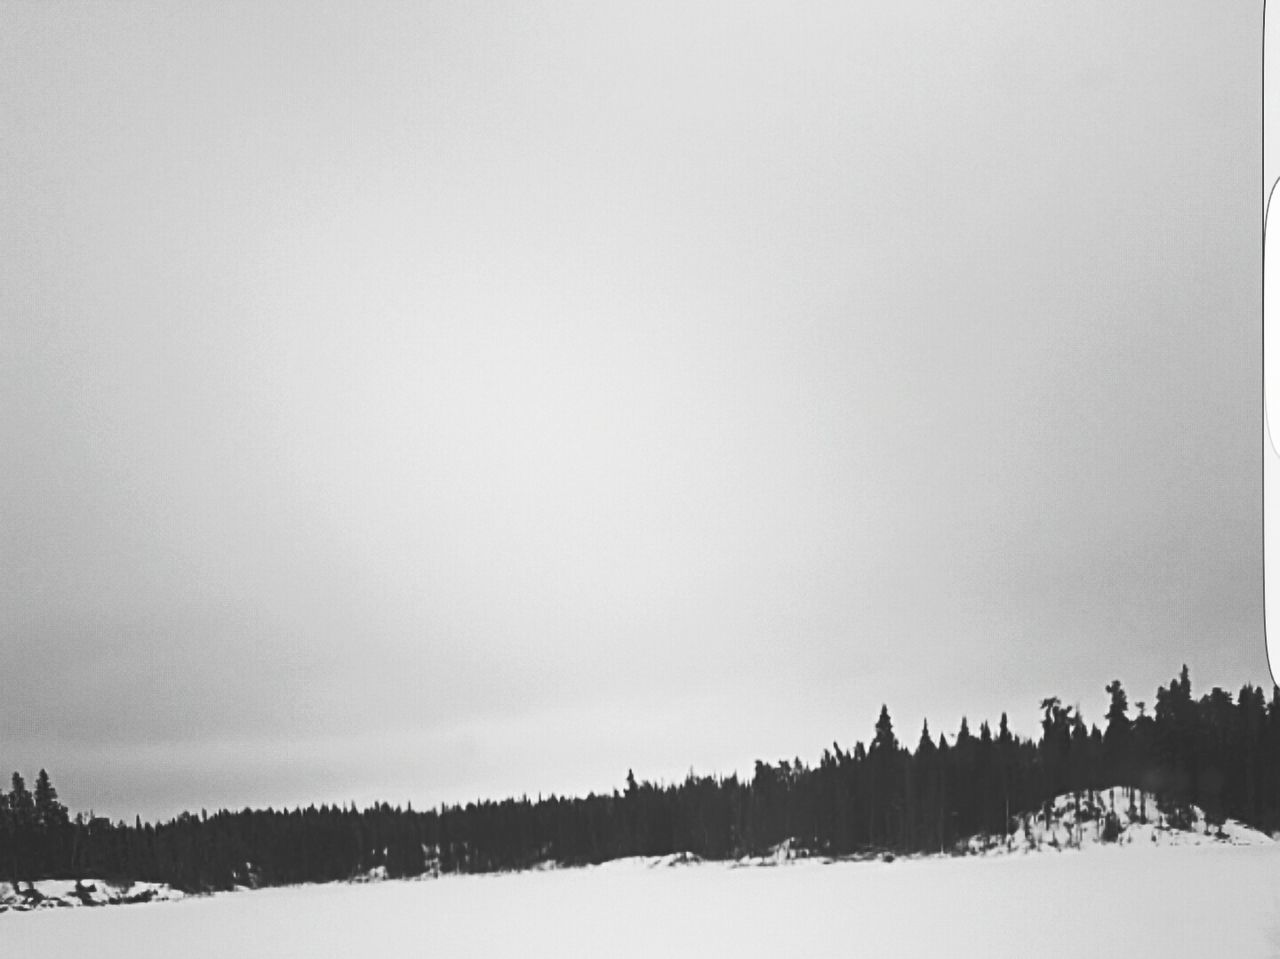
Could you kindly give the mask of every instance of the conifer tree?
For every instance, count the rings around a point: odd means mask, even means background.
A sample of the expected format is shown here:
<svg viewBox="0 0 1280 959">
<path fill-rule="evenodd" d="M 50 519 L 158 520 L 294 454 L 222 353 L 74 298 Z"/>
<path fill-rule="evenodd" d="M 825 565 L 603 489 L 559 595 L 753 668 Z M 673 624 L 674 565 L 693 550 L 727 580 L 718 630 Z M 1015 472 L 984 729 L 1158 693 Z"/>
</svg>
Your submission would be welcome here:
<svg viewBox="0 0 1280 959">
<path fill-rule="evenodd" d="M 34 800 L 21 775 L 16 771 L 12 774 L 9 801 L 9 810 L 12 835 L 12 880 L 15 890 L 20 879 L 30 880 L 34 874 L 34 864 L 30 861 L 35 841 L 34 833 L 36 824 Z"/>
</svg>

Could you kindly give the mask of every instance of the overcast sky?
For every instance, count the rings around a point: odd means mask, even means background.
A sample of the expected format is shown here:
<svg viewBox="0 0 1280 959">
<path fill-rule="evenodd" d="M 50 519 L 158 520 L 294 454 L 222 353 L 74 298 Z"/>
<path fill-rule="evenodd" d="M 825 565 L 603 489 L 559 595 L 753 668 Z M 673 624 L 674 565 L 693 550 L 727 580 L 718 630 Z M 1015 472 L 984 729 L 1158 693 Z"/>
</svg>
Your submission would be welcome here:
<svg viewBox="0 0 1280 959">
<path fill-rule="evenodd" d="M 1186 662 L 1196 688 L 1269 683 L 1261 625 L 1259 7 L 1243 2 L 521 3 L 0 3 L 0 770 L 48 768 L 68 805 L 130 819 L 193 808 L 381 799 L 427 803 L 619 788 L 629 767 L 647 779 L 732 770 L 868 739 L 882 701 L 912 746 L 926 714 L 935 733 L 1008 712 L 1017 731 L 1033 734 L 1040 699 L 1056 694 L 1101 723 L 1106 682 L 1118 676 L 1145 701 Z"/>
</svg>

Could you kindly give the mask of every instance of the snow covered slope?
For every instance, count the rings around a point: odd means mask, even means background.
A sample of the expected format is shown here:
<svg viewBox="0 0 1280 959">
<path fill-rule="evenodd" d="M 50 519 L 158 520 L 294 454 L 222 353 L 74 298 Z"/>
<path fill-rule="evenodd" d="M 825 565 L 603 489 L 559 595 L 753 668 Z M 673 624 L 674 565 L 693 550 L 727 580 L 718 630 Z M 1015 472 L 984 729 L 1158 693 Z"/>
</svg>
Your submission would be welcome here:
<svg viewBox="0 0 1280 959">
<path fill-rule="evenodd" d="M 1272 845 L 1277 841 L 1260 831 L 1231 819 L 1213 824 L 1199 807 L 1188 805 L 1179 808 L 1160 803 L 1154 795 L 1137 790 L 1116 787 L 1108 790 L 1060 796 L 1049 806 L 1032 814 L 1016 817 L 1016 828 L 1009 837 L 972 837 L 966 844 L 967 851 L 974 853 L 1049 851 L 1110 846 L 1186 846 L 1219 845 L 1243 846 Z"/>
</svg>

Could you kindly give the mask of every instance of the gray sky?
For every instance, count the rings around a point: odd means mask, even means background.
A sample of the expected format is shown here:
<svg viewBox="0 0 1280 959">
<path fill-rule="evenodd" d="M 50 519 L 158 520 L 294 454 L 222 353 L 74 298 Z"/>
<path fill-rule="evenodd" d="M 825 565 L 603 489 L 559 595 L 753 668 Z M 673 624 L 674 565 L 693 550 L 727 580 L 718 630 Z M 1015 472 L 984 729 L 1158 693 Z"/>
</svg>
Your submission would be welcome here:
<svg viewBox="0 0 1280 959">
<path fill-rule="evenodd" d="M 384 799 L 429 802 L 620 787 L 629 766 L 643 779 L 735 769 L 868 738 L 882 701 L 912 745 L 926 713 L 935 733 L 1008 710 L 1016 730 L 1032 733 L 1040 698 L 1057 694 L 1100 722 L 1106 681 L 1119 676 L 1141 700 L 1188 662 L 1196 689 L 1269 682 L 1263 645 L 1260 495 L 1260 14 L 1255 3 L 523 3 L 0 4 L 0 770 L 49 768 L 67 803 L 116 816 L 171 815 L 184 808 Z"/>
</svg>

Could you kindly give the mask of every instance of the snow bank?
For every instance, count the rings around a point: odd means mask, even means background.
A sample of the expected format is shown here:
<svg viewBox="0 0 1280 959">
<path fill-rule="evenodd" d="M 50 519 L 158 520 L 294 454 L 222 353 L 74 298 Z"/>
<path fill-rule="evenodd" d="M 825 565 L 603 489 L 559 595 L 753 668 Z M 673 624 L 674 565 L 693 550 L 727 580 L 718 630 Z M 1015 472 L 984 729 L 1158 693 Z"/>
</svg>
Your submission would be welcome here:
<svg viewBox="0 0 1280 959">
<path fill-rule="evenodd" d="M 32 883 L 20 883 L 18 890 L 10 883 L 0 884 L 0 912 L 21 912 L 42 909 L 113 905 L 177 900 L 185 897 L 183 893 L 165 884 L 143 882 L 113 883 L 98 879 L 76 880 L 42 880 Z"/>
<path fill-rule="evenodd" d="M 642 856 L 624 857 L 608 861 L 589 867 L 594 872 L 630 871 L 702 864 L 706 861 L 692 852 L 683 851 L 659 856 Z"/>
</svg>

